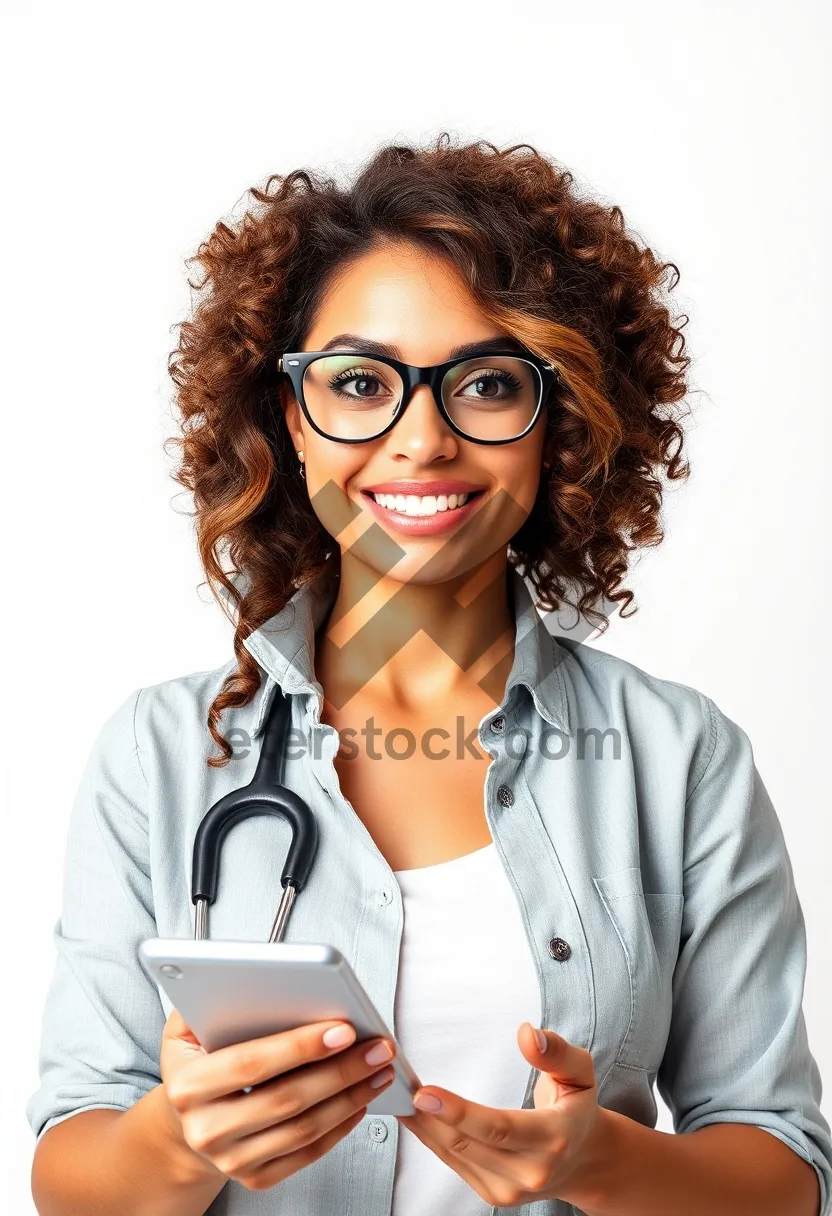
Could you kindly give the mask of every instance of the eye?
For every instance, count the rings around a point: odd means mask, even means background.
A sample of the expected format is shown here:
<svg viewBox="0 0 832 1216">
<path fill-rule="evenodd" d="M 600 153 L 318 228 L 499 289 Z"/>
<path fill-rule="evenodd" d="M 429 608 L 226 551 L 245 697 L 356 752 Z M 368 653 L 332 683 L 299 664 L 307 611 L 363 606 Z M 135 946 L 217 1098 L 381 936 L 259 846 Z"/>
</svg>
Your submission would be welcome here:
<svg viewBox="0 0 832 1216">
<path fill-rule="evenodd" d="M 342 371 L 328 381 L 328 386 L 330 390 L 343 397 L 365 399 L 371 399 L 381 394 L 379 390 L 383 389 L 383 383 L 377 371 L 360 368 L 350 368 Z M 354 392 L 344 391 L 347 386 L 353 386 L 358 390 Z"/>
<path fill-rule="evenodd" d="M 473 386 L 478 390 L 472 397 L 476 400 L 504 400 L 513 393 L 523 388 L 521 381 L 511 372 L 504 369 L 477 369 L 455 392 L 460 395 L 464 390 Z M 498 393 L 501 386 L 506 391 Z"/>
</svg>

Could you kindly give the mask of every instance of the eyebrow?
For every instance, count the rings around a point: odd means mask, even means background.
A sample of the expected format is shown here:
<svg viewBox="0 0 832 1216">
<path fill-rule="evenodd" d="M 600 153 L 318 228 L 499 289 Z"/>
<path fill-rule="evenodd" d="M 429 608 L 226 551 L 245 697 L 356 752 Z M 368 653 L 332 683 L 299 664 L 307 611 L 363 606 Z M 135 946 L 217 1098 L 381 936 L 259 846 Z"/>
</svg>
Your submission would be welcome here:
<svg viewBox="0 0 832 1216">
<path fill-rule="evenodd" d="M 396 345 L 377 341 L 354 334 L 342 333 L 329 340 L 320 350 L 324 351 L 334 349 L 351 348 L 362 353 L 395 359 L 404 362 L 400 349 Z M 519 353 L 526 349 L 519 340 L 508 335 L 459 345 L 448 352 L 447 361 L 457 358 L 478 356 L 505 350 L 515 350 Z"/>
</svg>

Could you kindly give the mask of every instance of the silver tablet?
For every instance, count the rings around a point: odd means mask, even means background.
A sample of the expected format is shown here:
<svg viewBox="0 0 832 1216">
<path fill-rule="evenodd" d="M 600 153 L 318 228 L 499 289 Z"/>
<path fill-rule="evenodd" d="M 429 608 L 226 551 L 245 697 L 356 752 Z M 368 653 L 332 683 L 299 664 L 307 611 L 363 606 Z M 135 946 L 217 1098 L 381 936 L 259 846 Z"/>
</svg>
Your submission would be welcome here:
<svg viewBox="0 0 832 1216">
<path fill-rule="evenodd" d="M 393 1037 L 344 956 L 336 948 L 325 945 L 264 942 L 153 938 L 140 943 L 139 958 L 147 973 L 162 988 L 206 1051 L 328 1019 L 342 1019 L 354 1025 L 358 1042 L 376 1036 Z M 367 1106 L 368 1113 L 392 1115 L 415 1114 L 411 1096 L 421 1083 L 397 1045 L 393 1083 Z"/>
</svg>

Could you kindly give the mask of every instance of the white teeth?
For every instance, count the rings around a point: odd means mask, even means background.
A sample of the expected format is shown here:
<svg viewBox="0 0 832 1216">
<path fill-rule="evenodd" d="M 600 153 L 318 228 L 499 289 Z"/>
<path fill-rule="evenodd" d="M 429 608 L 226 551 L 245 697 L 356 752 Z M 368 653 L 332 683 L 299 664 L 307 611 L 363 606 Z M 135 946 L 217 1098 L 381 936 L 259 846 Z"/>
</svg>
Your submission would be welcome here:
<svg viewBox="0 0 832 1216">
<path fill-rule="evenodd" d="M 397 495 L 382 493 L 377 493 L 373 494 L 374 500 L 387 509 L 411 516 L 429 516 L 439 512 L 455 509 L 464 505 L 468 498 L 468 494 L 434 495 L 419 496 L 413 495 Z"/>
</svg>

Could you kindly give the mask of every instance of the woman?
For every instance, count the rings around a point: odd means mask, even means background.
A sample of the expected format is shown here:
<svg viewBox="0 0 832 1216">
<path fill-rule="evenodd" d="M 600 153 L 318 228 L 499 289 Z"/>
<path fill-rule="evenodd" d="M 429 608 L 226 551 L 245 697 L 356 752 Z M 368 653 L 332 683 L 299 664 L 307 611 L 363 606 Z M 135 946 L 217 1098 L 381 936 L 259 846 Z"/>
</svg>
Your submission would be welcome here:
<svg viewBox="0 0 832 1216">
<path fill-rule="evenodd" d="M 205 276 L 172 366 L 182 424 L 179 482 L 193 492 L 202 565 L 235 620 L 234 661 L 133 692 L 104 724 L 72 813 L 57 966 L 44 1021 L 40 1085 L 27 1110 L 38 1144 L 32 1184 L 40 1212 L 467 1215 L 503 1208 L 539 1213 L 813 1216 L 830 1210 L 832 1148 L 804 1023 L 805 932 L 784 839 L 743 731 L 705 695 L 546 630 L 534 605 L 554 611 L 575 586 L 582 615 L 603 623 L 593 604 L 633 600 L 622 586 L 629 550 L 660 542 L 661 475 L 686 476 L 678 414 L 689 361 L 664 293 L 668 265 L 626 233 L 621 212 L 580 196 L 571 177 L 528 147 L 455 146 L 443 135 L 432 148 L 384 147 L 347 189 L 299 170 L 253 193 L 257 206 L 233 227 L 220 223 L 196 256 Z M 366 1107 L 389 1080 L 390 1044 L 355 1042 L 351 1028 L 333 1020 L 207 1054 L 140 968 L 136 948 L 145 937 L 191 937 L 190 852 L 198 820 L 221 795 L 251 780 L 265 715 L 278 686 L 291 698 L 293 732 L 285 779 L 314 808 L 322 836 L 313 876 L 289 919 L 286 941 L 329 941 L 345 954 L 422 1080 L 413 1117 L 370 1117 Z M 227 838 L 212 937 L 265 940 L 289 827 L 264 817 L 242 823 Z M 654 1082 L 675 1117 L 676 1136 L 655 1132 Z"/>
</svg>

